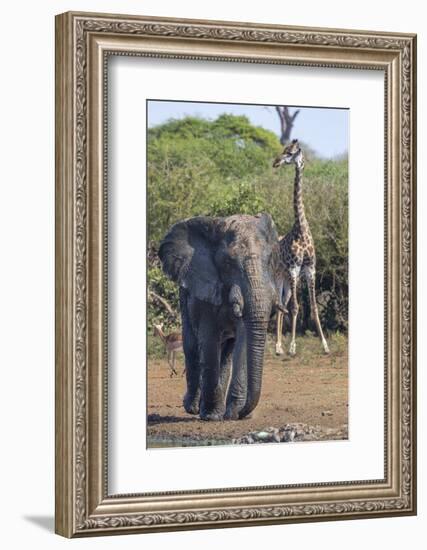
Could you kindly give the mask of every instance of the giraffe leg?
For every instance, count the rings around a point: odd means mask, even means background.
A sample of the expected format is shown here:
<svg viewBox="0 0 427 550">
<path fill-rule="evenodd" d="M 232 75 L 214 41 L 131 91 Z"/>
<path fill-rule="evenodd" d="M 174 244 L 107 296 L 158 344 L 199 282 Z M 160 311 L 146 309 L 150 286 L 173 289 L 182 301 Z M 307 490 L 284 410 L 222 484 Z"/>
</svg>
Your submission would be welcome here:
<svg viewBox="0 0 427 550">
<path fill-rule="evenodd" d="M 276 355 L 283 355 L 284 353 L 282 346 L 282 337 L 283 317 L 283 313 L 280 311 L 277 312 L 276 334 Z"/>
<path fill-rule="evenodd" d="M 278 311 L 277 317 L 276 336 L 276 355 L 283 355 L 284 353 L 282 345 L 283 331 L 283 321 L 284 315 L 282 311 Z M 281 305 L 286 308 L 289 302 L 291 295 L 291 290 L 289 282 L 285 281 L 282 294 L 283 298 Z"/>
<path fill-rule="evenodd" d="M 289 353 L 292 357 L 296 355 L 296 324 L 298 313 L 299 308 L 297 298 L 297 277 L 294 273 L 291 277 L 291 299 L 292 303 L 291 308 L 292 320 L 291 337 L 291 341 L 289 349 Z"/>
<path fill-rule="evenodd" d="M 283 355 L 282 340 L 282 333 L 283 315 L 283 311 L 277 310 L 276 327 L 276 355 Z M 282 305 L 283 291 L 283 282 L 281 282 L 278 293 L 280 305 Z"/>
<path fill-rule="evenodd" d="M 307 267 L 304 272 L 307 283 L 309 295 L 310 303 L 311 315 L 316 325 L 317 332 L 322 344 L 325 354 L 329 354 L 330 352 L 327 342 L 324 336 L 319 317 L 317 303 L 316 299 L 315 282 L 315 267 Z"/>
</svg>

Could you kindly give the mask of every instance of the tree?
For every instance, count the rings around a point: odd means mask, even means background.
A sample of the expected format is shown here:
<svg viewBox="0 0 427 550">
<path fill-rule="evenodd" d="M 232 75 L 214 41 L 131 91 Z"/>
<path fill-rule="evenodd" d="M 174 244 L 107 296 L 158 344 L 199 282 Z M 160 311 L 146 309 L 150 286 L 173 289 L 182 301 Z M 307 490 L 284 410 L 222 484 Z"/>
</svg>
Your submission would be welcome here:
<svg viewBox="0 0 427 550">
<path fill-rule="evenodd" d="M 294 122 L 300 111 L 301 110 L 296 110 L 292 115 L 289 111 L 289 107 L 285 106 L 276 106 L 276 111 L 278 114 L 280 120 L 281 132 L 280 141 L 282 145 L 284 145 L 291 140 L 290 139 L 291 134 L 294 124 Z"/>
<path fill-rule="evenodd" d="M 154 243 L 158 242 L 172 224 L 187 217 L 198 215 L 226 215 L 238 212 L 252 214 L 264 209 L 253 183 L 256 178 L 272 172 L 271 163 L 280 150 L 280 142 L 274 132 L 252 125 L 247 117 L 224 114 L 213 120 L 209 120 L 196 117 L 186 117 L 182 119 L 170 120 L 163 124 L 149 129 L 148 134 L 148 232 L 150 240 Z"/>
</svg>

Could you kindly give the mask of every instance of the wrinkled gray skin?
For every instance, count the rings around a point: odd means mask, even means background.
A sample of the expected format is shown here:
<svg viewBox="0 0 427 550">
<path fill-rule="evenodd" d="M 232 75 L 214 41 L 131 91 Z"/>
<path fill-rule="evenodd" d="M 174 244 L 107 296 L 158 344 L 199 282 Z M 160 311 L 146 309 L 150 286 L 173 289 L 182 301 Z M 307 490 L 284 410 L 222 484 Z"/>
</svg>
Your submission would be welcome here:
<svg viewBox="0 0 427 550">
<path fill-rule="evenodd" d="M 165 273 L 180 285 L 180 302 L 187 383 L 187 391 L 184 397 L 184 409 L 191 414 L 200 414 L 200 418 L 206 420 L 236 419 L 245 417 L 253 411 L 259 400 L 260 394 L 267 327 L 270 316 L 275 313 L 278 302 L 278 237 L 273 221 L 267 213 L 255 216 L 237 215 L 225 218 L 196 217 L 175 224 L 162 241 L 159 254 Z"/>
</svg>

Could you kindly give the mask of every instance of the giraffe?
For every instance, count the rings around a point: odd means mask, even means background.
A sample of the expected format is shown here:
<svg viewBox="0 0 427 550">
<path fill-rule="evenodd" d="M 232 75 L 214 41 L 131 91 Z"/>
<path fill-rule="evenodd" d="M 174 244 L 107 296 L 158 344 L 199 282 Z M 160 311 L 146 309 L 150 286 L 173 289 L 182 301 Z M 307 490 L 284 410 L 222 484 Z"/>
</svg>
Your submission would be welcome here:
<svg viewBox="0 0 427 550">
<path fill-rule="evenodd" d="M 283 165 L 295 164 L 294 197 L 294 213 L 295 219 L 292 229 L 280 241 L 280 255 L 283 275 L 281 285 L 282 305 L 285 309 L 291 299 L 291 313 L 292 317 L 291 338 L 289 352 L 292 356 L 296 354 L 296 324 L 298 312 L 297 287 L 298 280 L 302 272 L 307 282 L 309 294 L 311 315 L 314 320 L 325 354 L 330 352 L 320 324 L 316 299 L 315 282 L 316 257 L 314 243 L 305 214 L 302 196 L 302 179 L 304 167 L 304 156 L 298 141 L 294 139 L 273 162 L 273 167 L 277 168 Z M 276 355 L 283 355 L 282 341 L 283 311 L 279 310 L 277 316 Z"/>
</svg>

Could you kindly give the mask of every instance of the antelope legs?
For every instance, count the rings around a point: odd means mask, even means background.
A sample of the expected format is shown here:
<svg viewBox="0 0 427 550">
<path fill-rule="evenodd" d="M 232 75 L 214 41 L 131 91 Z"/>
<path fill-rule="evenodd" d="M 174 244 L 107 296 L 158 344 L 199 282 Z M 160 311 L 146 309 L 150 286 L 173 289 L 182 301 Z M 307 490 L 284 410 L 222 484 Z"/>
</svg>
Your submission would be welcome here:
<svg viewBox="0 0 427 550">
<path fill-rule="evenodd" d="M 168 350 L 168 361 L 171 371 L 170 376 L 172 379 L 173 375 L 177 375 L 177 372 L 175 367 L 176 359 L 176 354 L 174 350 L 170 350 L 169 352 Z"/>
</svg>

